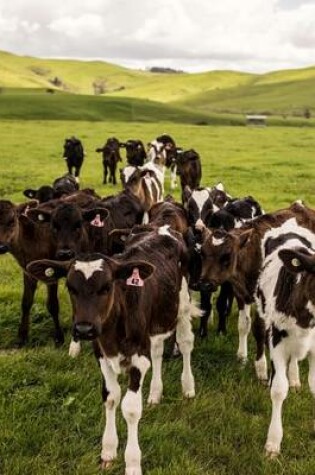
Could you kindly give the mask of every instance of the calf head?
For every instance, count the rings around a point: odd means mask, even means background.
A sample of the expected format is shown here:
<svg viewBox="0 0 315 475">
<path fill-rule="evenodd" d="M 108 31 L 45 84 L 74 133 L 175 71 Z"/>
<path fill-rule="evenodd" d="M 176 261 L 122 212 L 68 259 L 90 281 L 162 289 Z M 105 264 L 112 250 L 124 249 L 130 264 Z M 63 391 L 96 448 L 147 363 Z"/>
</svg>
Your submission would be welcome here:
<svg viewBox="0 0 315 475">
<path fill-rule="evenodd" d="M 11 202 L 6 200 L 1 200 L 0 203 L 0 253 L 2 254 L 8 252 L 9 248 L 13 241 L 15 237 L 18 230 L 18 218 L 17 209 L 15 205 Z"/>
<path fill-rule="evenodd" d="M 29 211 L 28 217 L 40 225 L 50 224 L 52 235 L 56 248 L 56 259 L 65 260 L 73 258 L 79 252 L 83 252 L 88 250 L 88 236 L 84 225 L 87 221 L 93 226 L 102 228 L 104 225 L 104 221 L 108 216 L 108 211 L 103 208 L 94 208 L 90 210 L 81 210 L 80 207 L 72 203 L 63 203 L 53 210 L 37 208 Z"/>
<path fill-rule="evenodd" d="M 245 245 L 251 234 L 251 230 L 238 234 L 231 232 L 227 232 L 224 230 L 217 230 L 211 231 L 205 228 L 202 235 L 201 255 L 202 267 L 200 281 L 201 284 L 213 291 L 224 282 L 232 279 L 235 275 L 236 268 L 237 264 L 238 254 Z"/>
<path fill-rule="evenodd" d="M 210 190 L 207 188 L 199 188 L 195 190 L 191 190 L 190 187 L 186 186 L 183 193 L 183 201 L 184 207 L 188 213 L 188 217 L 189 225 L 193 227 L 196 231 L 202 231 L 208 224 L 208 222 L 213 212 L 213 202 L 211 198 Z"/>
<path fill-rule="evenodd" d="M 36 278 L 49 284 L 54 283 L 62 277 L 67 277 L 66 283 L 71 300 L 73 311 L 73 333 L 75 338 L 92 340 L 100 336 L 114 303 L 114 290 L 119 281 L 124 286 L 130 286 L 130 289 L 142 287 L 145 280 L 154 272 L 154 266 L 144 261 L 135 260 L 123 264 L 99 254 L 83 256 L 71 261 L 63 262 L 44 260 L 31 262 L 27 267 L 28 272 Z"/>
</svg>

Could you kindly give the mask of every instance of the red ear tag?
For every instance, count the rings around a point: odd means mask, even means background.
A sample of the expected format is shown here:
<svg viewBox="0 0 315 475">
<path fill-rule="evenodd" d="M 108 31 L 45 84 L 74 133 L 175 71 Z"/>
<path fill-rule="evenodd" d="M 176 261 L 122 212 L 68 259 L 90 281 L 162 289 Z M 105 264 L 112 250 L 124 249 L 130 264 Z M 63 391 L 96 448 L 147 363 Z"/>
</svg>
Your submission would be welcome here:
<svg viewBox="0 0 315 475">
<path fill-rule="evenodd" d="M 126 281 L 127 285 L 131 286 L 142 287 L 143 287 L 144 283 L 139 274 L 139 270 L 138 268 L 134 268 L 131 276 Z"/>
<path fill-rule="evenodd" d="M 98 227 L 104 227 L 104 221 L 101 221 L 100 216 L 100 214 L 97 214 L 95 218 L 89 223 L 93 226 Z"/>
</svg>

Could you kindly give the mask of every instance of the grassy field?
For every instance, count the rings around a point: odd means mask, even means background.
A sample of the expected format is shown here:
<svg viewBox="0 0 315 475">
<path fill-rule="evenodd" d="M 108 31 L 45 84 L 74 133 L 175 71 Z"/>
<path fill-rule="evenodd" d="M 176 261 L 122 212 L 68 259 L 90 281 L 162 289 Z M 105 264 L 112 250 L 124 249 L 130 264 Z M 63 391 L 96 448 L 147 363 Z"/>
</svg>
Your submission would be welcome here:
<svg viewBox="0 0 315 475">
<path fill-rule="evenodd" d="M 267 113 L 272 115 L 301 116 L 307 107 L 315 115 L 315 67 L 292 70 L 277 71 L 264 74 L 252 74 L 235 71 L 210 71 L 201 73 L 161 74 L 129 69 L 109 63 L 98 61 L 88 61 L 45 59 L 18 56 L 0 51 L 0 97 L 9 89 L 26 91 L 43 90 L 50 88 L 74 94 L 94 95 L 94 83 L 103 85 L 104 95 L 119 99 L 128 98 L 148 100 L 171 105 L 173 107 L 187 107 L 201 114 L 218 113 Z M 89 117 L 85 115 L 85 120 L 104 120 L 99 110 L 97 116 Z M 58 118 L 70 120 L 75 117 L 66 116 L 61 106 L 61 114 Z M 22 118 L 20 113 L 9 118 Z M 164 116 L 161 120 L 173 120 L 169 117 Z M 57 86 L 51 83 L 58 77 Z M 0 102 L 0 111 L 3 106 Z"/>
<path fill-rule="evenodd" d="M 145 475 L 283 475 L 313 475 L 315 471 L 315 439 L 312 433 L 312 399 L 307 385 L 306 364 L 301 364 L 303 388 L 300 393 L 290 393 L 284 407 L 284 429 L 283 454 L 276 460 L 265 460 L 263 451 L 271 410 L 269 390 L 257 383 L 253 370 L 254 344 L 250 338 L 250 360 L 244 369 L 236 362 L 237 337 L 236 310 L 234 310 L 226 337 L 217 337 L 212 327 L 207 342 L 196 339 L 192 365 L 196 380 L 196 400 L 183 401 L 180 388 L 181 361 L 165 361 L 164 366 L 164 399 L 158 408 L 145 407 L 140 427 L 140 443 L 143 454 L 143 470 Z M 95 475 L 99 473 L 99 458 L 104 420 L 101 404 L 101 377 L 89 345 L 84 343 L 82 353 L 77 360 L 68 359 L 67 348 L 70 338 L 71 316 L 68 297 L 63 283 L 60 288 L 62 326 L 66 329 L 66 345 L 60 349 L 55 349 L 52 340 L 52 323 L 46 312 L 44 286 L 40 285 L 32 315 L 30 343 L 22 350 L 15 349 L 20 310 L 21 272 L 11 256 L 0 256 L 0 475 Z M 93 186 L 102 196 L 119 191 L 120 187 L 103 186 L 101 160 L 94 150 L 113 134 L 120 139 L 139 138 L 145 142 L 164 132 L 170 133 L 183 148 L 193 147 L 200 153 L 203 167 L 203 185 L 211 185 L 222 180 L 231 195 L 240 196 L 251 194 L 260 201 L 265 210 L 273 210 L 287 205 L 296 199 L 303 199 L 311 206 L 315 207 L 315 137 L 312 128 L 267 127 L 263 129 L 239 127 L 207 127 L 169 123 L 54 121 L 0 121 L 0 197 L 19 202 L 23 201 L 22 189 L 50 183 L 67 170 L 61 157 L 64 137 L 74 134 L 82 139 L 86 152 L 86 159 L 82 169 L 82 186 Z M 123 449 L 126 439 L 126 427 L 119 410 L 118 419 L 120 438 L 119 458 L 107 474 L 120 475 L 123 471 Z M 149 380 L 148 373 L 144 392 L 147 397 Z"/>
</svg>

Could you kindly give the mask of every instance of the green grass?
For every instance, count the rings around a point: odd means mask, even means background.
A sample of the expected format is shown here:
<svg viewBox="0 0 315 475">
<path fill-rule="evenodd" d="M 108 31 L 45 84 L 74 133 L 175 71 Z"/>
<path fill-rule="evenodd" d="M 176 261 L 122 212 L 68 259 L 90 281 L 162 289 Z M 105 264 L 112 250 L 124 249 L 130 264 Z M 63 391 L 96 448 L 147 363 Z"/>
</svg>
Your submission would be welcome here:
<svg viewBox="0 0 315 475">
<path fill-rule="evenodd" d="M 254 343 L 250 337 L 250 361 L 244 369 L 236 362 L 237 336 L 236 309 L 233 310 L 226 337 L 217 337 L 211 326 L 208 341 L 196 340 L 192 364 L 196 380 L 197 395 L 195 401 L 183 401 L 180 389 L 180 360 L 164 362 L 164 399 L 158 408 L 145 407 L 140 427 L 140 442 L 143 454 L 143 472 L 147 475 L 283 475 L 313 475 L 315 471 L 314 451 L 315 440 L 311 430 L 313 404 L 307 384 L 306 363 L 301 364 L 303 388 L 299 394 L 290 393 L 284 407 L 284 429 L 283 452 L 278 460 L 270 461 L 264 458 L 263 451 L 271 410 L 269 391 L 257 382 L 253 371 Z M 101 382 L 100 373 L 88 343 L 77 360 L 69 360 L 67 346 L 70 340 L 71 314 L 68 296 L 63 283 L 60 287 L 61 320 L 66 332 L 67 345 L 55 350 L 52 340 L 53 325 L 45 309 L 45 289 L 41 284 L 32 313 L 30 342 L 24 350 L 15 350 L 20 311 L 21 271 L 11 256 L 0 256 L 0 475 L 95 475 L 99 473 L 99 458 L 104 420 L 100 395 Z M 0 197 L 23 202 L 23 188 L 49 183 L 66 171 L 61 154 L 64 137 L 74 134 L 82 139 L 87 155 L 82 170 L 82 186 L 93 186 L 102 196 L 119 191 L 120 187 L 102 185 L 101 158 L 93 151 L 108 137 L 114 135 L 121 139 L 140 138 L 145 142 L 163 132 L 172 134 L 180 146 L 195 148 L 201 155 L 203 170 L 202 184 L 211 185 L 221 180 L 232 195 L 241 196 L 252 194 L 266 210 L 273 210 L 287 205 L 297 198 L 304 199 L 310 206 L 315 207 L 315 165 L 314 160 L 315 136 L 311 128 L 267 127 L 263 129 L 239 127 L 206 127 L 169 123 L 54 121 L 0 121 Z M 123 474 L 123 450 L 126 440 L 126 427 L 119 410 L 118 421 L 120 440 L 119 458 L 108 475 Z M 144 395 L 148 395 L 149 373 L 145 382 Z"/>
<path fill-rule="evenodd" d="M 234 71 L 214 71 L 191 74 L 158 74 L 145 71 L 133 70 L 101 61 L 57 60 L 26 57 L 0 52 L 0 92 L 4 95 L 10 90 L 24 92 L 37 90 L 44 91 L 48 88 L 75 94 L 94 95 L 94 81 L 103 81 L 105 86 L 105 95 L 121 99 L 128 98 L 147 100 L 193 109 L 195 114 L 224 113 L 242 114 L 251 112 L 258 113 L 266 113 L 274 115 L 301 116 L 307 107 L 314 115 L 315 107 L 315 67 L 300 69 L 279 71 L 263 74 L 252 74 Z M 85 116 L 86 120 L 99 120 L 103 119 L 99 111 L 92 113 L 93 118 Z M 56 88 L 50 81 L 57 77 L 63 82 Z M 70 120 L 74 118 L 60 111 L 61 118 Z M 172 120 L 168 117 L 163 116 L 164 120 Z"/>
</svg>

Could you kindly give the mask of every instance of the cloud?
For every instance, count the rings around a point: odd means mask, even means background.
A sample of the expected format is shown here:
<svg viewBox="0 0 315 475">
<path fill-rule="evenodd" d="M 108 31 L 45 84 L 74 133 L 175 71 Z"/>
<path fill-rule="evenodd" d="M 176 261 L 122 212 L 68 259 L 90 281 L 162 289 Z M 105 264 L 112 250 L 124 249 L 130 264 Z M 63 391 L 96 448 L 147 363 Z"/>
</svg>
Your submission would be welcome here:
<svg viewBox="0 0 315 475">
<path fill-rule="evenodd" d="M 176 67 L 188 70 L 231 69 L 254 71 L 309 65 L 314 62 L 315 36 L 315 5 L 307 0 L 290 0 L 289 9 L 287 0 L 243 0 L 239 2 L 224 0 L 213 2 L 206 0 L 154 0 L 150 2 L 122 0 L 55 0 L 49 3 L 38 0 L 11 0 L 3 7 L 4 0 L 0 0 L 0 33 L 2 40 L 1 48 L 17 53 L 47 57 L 99 58 L 137 67 L 156 64 Z"/>
</svg>

